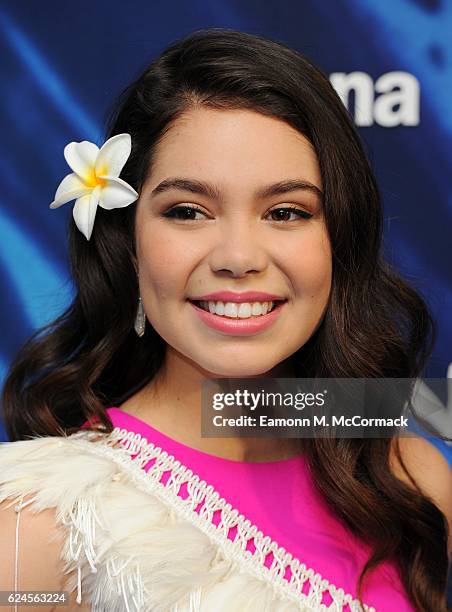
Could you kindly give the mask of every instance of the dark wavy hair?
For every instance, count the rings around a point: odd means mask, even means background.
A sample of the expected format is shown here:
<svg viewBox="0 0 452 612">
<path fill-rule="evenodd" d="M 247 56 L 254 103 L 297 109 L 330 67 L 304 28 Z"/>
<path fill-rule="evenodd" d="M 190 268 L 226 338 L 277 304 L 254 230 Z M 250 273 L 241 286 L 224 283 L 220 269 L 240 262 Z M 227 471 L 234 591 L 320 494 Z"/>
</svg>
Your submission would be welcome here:
<svg viewBox="0 0 452 612">
<path fill-rule="evenodd" d="M 291 47 L 265 38 L 232 30 L 215 28 L 197 31 L 166 48 L 120 96 L 108 122 L 107 137 L 126 132 L 132 137 L 132 152 L 120 176 L 139 192 L 152 166 L 156 145 L 178 117 L 195 106 L 217 109 L 249 109 L 281 119 L 304 135 L 312 144 L 318 157 L 324 190 L 324 213 L 333 253 L 332 287 L 324 319 L 309 341 L 292 356 L 299 374 L 307 377 L 416 378 L 422 373 L 434 346 L 435 325 L 424 299 L 381 258 L 382 212 L 378 189 L 365 153 L 349 114 L 324 73 Z M 77 290 L 71 304 L 61 316 L 37 332 L 24 344 L 11 366 L 3 391 L 4 420 L 10 441 L 45 435 L 67 435 L 76 431 L 87 420 L 99 422 L 108 433 L 114 428 L 104 408 L 119 405 L 153 379 L 164 361 L 166 344 L 148 322 L 144 336 L 138 339 L 133 327 L 139 295 L 134 230 L 135 206 L 108 211 L 99 207 L 92 236 L 88 242 L 70 218 L 69 231 L 70 266 Z M 358 579 L 358 596 L 361 602 L 363 578 L 384 560 L 395 560 L 411 603 L 422 612 L 446 612 L 448 524 L 444 515 L 419 489 L 407 486 L 390 471 L 391 439 L 334 439 L 304 439 L 304 446 L 316 486 L 333 511 L 357 537 L 371 546 L 372 553 Z M 396 454 L 403 465 L 397 442 Z"/>
</svg>

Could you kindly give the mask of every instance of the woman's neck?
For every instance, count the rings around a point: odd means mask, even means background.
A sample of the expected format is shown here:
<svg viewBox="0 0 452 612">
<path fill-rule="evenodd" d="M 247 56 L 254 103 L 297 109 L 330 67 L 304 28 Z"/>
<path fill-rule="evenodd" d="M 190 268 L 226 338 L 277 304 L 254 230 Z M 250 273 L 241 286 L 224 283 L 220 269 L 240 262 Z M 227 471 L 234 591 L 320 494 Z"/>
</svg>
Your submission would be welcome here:
<svg viewBox="0 0 452 612">
<path fill-rule="evenodd" d="M 121 410 L 132 415 L 179 442 L 201 451 L 230 460 L 260 462 L 287 459 L 300 453 L 300 441 L 294 438 L 265 438 L 233 437 L 213 438 L 201 437 L 201 396 L 202 382 L 208 379 L 221 378 L 199 370 L 183 359 L 168 351 L 164 365 L 151 382 L 121 405 Z M 291 363 L 282 363 L 265 374 L 266 377 L 294 377 L 294 372 Z"/>
</svg>

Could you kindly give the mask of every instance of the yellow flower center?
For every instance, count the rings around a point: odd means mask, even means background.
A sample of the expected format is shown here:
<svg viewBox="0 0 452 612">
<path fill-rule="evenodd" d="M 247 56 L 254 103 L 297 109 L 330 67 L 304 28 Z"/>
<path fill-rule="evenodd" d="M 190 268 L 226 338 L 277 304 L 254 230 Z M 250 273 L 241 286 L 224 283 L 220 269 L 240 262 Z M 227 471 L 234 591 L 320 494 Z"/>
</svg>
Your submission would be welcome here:
<svg viewBox="0 0 452 612">
<path fill-rule="evenodd" d="M 93 189 L 98 186 L 106 186 L 106 180 L 99 178 L 96 174 L 94 166 L 93 168 L 90 168 L 89 172 L 85 175 L 84 180 L 88 187 L 93 188 Z M 100 172 L 101 175 L 106 174 L 106 169 L 102 168 L 102 172 Z"/>
</svg>

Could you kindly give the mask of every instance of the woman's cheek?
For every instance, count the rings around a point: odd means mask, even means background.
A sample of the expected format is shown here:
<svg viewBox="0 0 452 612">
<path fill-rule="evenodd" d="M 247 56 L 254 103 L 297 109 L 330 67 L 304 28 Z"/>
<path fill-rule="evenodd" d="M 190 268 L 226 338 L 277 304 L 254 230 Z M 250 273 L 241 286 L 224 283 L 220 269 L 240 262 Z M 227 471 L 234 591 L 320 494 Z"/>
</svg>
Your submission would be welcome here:
<svg viewBox="0 0 452 612">
<path fill-rule="evenodd" d="M 291 266 L 290 276 L 296 289 L 298 287 L 301 291 L 306 292 L 313 297 L 319 293 L 323 293 L 330 288 L 332 275 L 332 264 L 331 253 L 329 245 L 319 240 L 304 243 L 303 248 L 299 248 L 293 251 L 289 259 Z"/>
</svg>

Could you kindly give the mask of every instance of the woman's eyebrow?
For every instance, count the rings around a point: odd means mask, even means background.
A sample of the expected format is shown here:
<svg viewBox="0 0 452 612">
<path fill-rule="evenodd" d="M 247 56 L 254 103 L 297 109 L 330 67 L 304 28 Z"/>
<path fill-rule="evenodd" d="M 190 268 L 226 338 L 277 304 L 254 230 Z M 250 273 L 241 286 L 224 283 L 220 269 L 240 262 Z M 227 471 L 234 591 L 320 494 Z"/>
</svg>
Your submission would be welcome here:
<svg viewBox="0 0 452 612">
<path fill-rule="evenodd" d="M 151 195 L 153 197 L 168 190 L 173 189 L 190 192 L 208 197 L 214 199 L 221 200 L 221 193 L 217 186 L 195 179 L 178 177 L 170 178 L 164 180 L 152 190 Z M 255 198 L 266 198 L 276 195 L 286 194 L 293 191 L 300 190 L 308 191 L 315 194 L 322 200 L 323 196 L 323 192 L 315 185 L 303 179 L 288 179 L 264 187 L 258 190 L 255 194 Z"/>
</svg>

